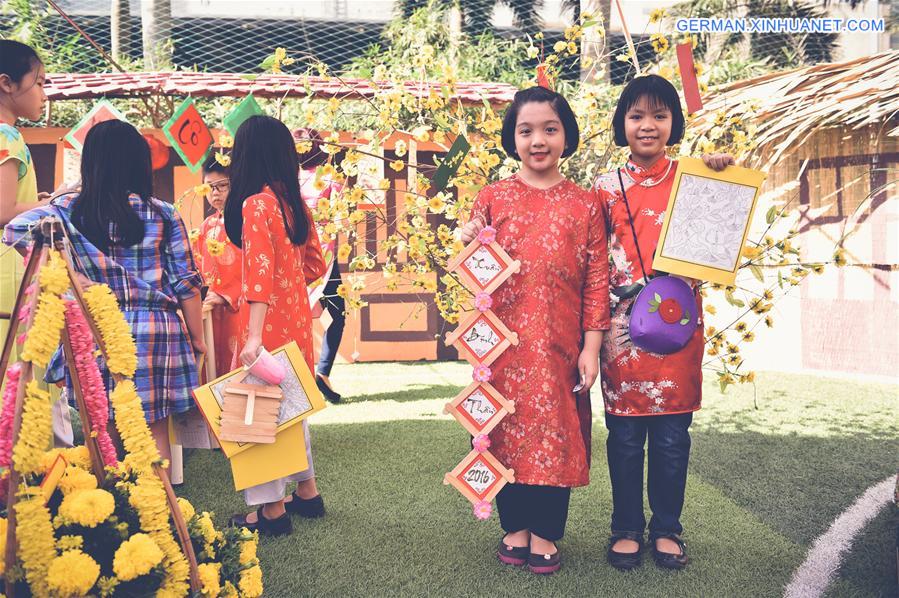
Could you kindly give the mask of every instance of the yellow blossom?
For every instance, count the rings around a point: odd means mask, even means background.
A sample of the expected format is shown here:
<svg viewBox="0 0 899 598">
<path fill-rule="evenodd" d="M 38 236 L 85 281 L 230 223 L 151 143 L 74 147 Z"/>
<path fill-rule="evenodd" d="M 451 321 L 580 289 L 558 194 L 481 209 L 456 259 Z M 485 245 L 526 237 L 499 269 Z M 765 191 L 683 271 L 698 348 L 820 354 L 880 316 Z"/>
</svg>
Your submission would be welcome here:
<svg viewBox="0 0 899 598">
<path fill-rule="evenodd" d="M 39 276 L 39 281 L 41 289 L 55 295 L 60 295 L 67 291 L 70 285 L 70 282 L 65 262 L 60 255 L 54 248 L 49 251 L 49 258 L 46 264 L 41 268 Z"/>
<path fill-rule="evenodd" d="M 649 23 L 653 24 L 660 22 L 667 14 L 664 8 L 658 8 L 651 11 L 650 16 Z"/>
<path fill-rule="evenodd" d="M 338 259 L 342 261 L 347 259 L 352 251 L 352 247 L 348 244 L 344 242 L 338 249 L 337 255 Z"/>
<path fill-rule="evenodd" d="M 255 562 L 257 558 L 257 554 L 258 534 L 254 533 L 252 539 L 241 542 L 241 548 L 239 558 L 240 565 L 247 565 Z"/>
<path fill-rule="evenodd" d="M 107 366 L 111 372 L 128 377 L 133 376 L 137 365 L 136 348 L 130 327 L 120 309 L 116 297 L 106 284 L 97 284 L 91 286 L 83 293 L 91 314 L 97 323 L 107 354 Z"/>
<path fill-rule="evenodd" d="M 428 200 L 428 207 L 430 212 L 437 214 L 441 213 L 445 207 L 445 203 L 440 195 L 436 195 Z"/>
<path fill-rule="evenodd" d="M 561 53 L 562 52 L 566 49 L 567 45 L 565 41 L 559 41 L 555 42 L 553 46 L 553 51 L 557 53 Z"/>
<path fill-rule="evenodd" d="M 205 183 L 195 186 L 193 190 L 195 194 L 206 197 L 210 195 L 212 191 L 211 184 Z"/>
<path fill-rule="evenodd" d="M 25 578 L 33 595 L 38 596 L 45 596 L 49 594 L 48 579 L 48 571 L 52 561 L 57 556 L 56 552 L 54 535 L 50 512 L 44 505 L 42 495 L 38 495 L 24 500 L 19 500 L 15 507 L 17 519 L 19 524 L 16 531 L 18 546 L 17 553 L 25 571 Z"/>
<path fill-rule="evenodd" d="M 49 393 L 39 388 L 37 382 L 33 380 L 27 383 L 23 407 L 21 426 L 13 452 L 13 464 L 20 473 L 26 474 L 37 473 L 41 468 L 44 451 L 51 437 L 52 428 Z"/>
<path fill-rule="evenodd" d="M 92 473 L 79 467 L 71 466 L 66 468 L 65 473 L 59 482 L 59 487 L 63 494 L 67 495 L 80 490 L 88 490 L 97 488 L 97 479 Z"/>
<path fill-rule="evenodd" d="M 59 346 L 60 335 L 65 322 L 65 304 L 61 297 L 48 291 L 44 291 L 39 296 L 37 309 L 32 326 L 27 335 L 21 357 L 24 360 L 33 362 L 41 367 L 46 368 L 53 354 Z"/>
<path fill-rule="evenodd" d="M 231 163 L 231 159 L 230 155 L 226 154 L 223 152 L 216 152 L 215 157 L 216 161 L 222 166 L 227 168 Z"/>
<path fill-rule="evenodd" d="M 656 53 L 660 54 L 666 52 L 669 47 L 669 42 L 663 34 L 659 33 L 654 33 L 656 34 L 652 34 L 650 38 L 651 44 Z"/>
<path fill-rule="evenodd" d="M 213 597 L 218 597 L 221 590 L 220 575 L 221 563 L 203 563 L 198 566 L 198 573 L 200 578 L 202 594 Z"/>
<path fill-rule="evenodd" d="M 716 308 L 713 304 L 708 304 L 704 306 L 704 310 L 711 315 L 715 315 L 716 313 Z"/>
<path fill-rule="evenodd" d="M 260 597 L 263 591 L 262 578 L 262 571 L 258 564 L 241 572 L 238 586 L 241 594 L 245 598 L 255 598 Z"/>
<path fill-rule="evenodd" d="M 113 513 L 115 506 L 114 496 L 107 491 L 100 489 L 75 491 L 64 498 L 59 508 L 59 516 L 66 522 L 75 524 L 90 528 L 95 527 L 106 520 Z"/>
<path fill-rule="evenodd" d="M 748 372 L 747 374 L 743 375 L 740 376 L 740 382 L 743 383 L 750 383 L 754 382 L 755 372 Z"/>
<path fill-rule="evenodd" d="M 403 157 L 407 152 L 407 145 L 405 141 L 401 139 L 395 143 L 394 150 L 395 154 L 399 157 Z"/>
<path fill-rule="evenodd" d="M 68 550 L 75 550 L 83 548 L 83 537 L 75 535 L 62 535 L 57 542 L 57 546 L 61 552 Z"/>
<path fill-rule="evenodd" d="M 210 255 L 215 257 L 223 254 L 226 244 L 210 237 L 206 239 L 206 247 Z"/>
<path fill-rule="evenodd" d="M 218 142 L 219 146 L 223 148 L 232 148 L 234 143 L 234 139 L 226 132 L 222 132 L 219 137 Z"/>
<path fill-rule="evenodd" d="M 741 255 L 748 259 L 753 259 L 761 255 L 761 251 L 760 247 L 747 245 L 742 249 Z"/>
<path fill-rule="evenodd" d="M 348 290 L 345 284 L 341 284 L 337 287 L 336 291 L 338 296 L 345 299 L 348 295 Z"/>
<path fill-rule="evenodd" d="M 180 510 L 183 518 L 185 522 L 189 522 L 193 517 L 195 513 L 195 510 L 192 504 L 186 499 L 182 497 L 177 497 L 177 503 Z"/>
<path fill-rule="evenodd" d="M 312 150 L 313 145 L 311 141 L 300 140 L 295 142 L 295 149 L 298 154 L 304 154 Z"/>
<path fill-rule="evenodd" d="M 390 168 L 397 172 L 401 171 L 404 167 L 404 162 L 398 159 L 393 161 L 389 164 Z"/>
<path fill-rule="evenodd" d="M 50 564 L 48 571 L 48 585 L 54 595 L 63 598 L 85 596 L 94 585 L 100 573 L 100 567 L 94 559 L 80 550 L 69 550 L 54 559 Z"/>
</svg>

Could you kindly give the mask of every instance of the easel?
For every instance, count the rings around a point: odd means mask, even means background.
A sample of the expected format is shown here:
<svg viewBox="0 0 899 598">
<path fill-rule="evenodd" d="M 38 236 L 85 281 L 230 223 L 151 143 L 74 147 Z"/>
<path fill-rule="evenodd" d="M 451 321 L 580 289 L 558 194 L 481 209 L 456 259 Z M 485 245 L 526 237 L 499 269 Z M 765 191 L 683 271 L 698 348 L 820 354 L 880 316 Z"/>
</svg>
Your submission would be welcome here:
<svg viewBox="0 0 899 598">
<path fill-rule="evenodd" d="M 32 248 L 23 279 L 17 294 L 0 360 L 0 375 L 5 375 L 18 329 L 19 320 L 18 315 L 26 301 L 25 292 L 37 272 L 46 260 L 51 246 L 60 253 L 65 263 L 72 291 L 79 306 L 104 357 L 109 357 L 98 328 L 84 300 L 83 291 L 76 275 L 62 222 L 57 217 L 45 217 L 32 232 L 33 237 Z M 154 473 L 160 480 L 165 490 L 168 505 L 182 550 L 188 561 L 190 584 L 193 593 L 199 593 L 201 588 L 197 562 L 188 531 L 166 471 L 160 464 L 153 464 Z M 75 371 L 71 342 L 64 327 L 62 334 L 62 342 L 72 380 L 75 397 L 81 417 L 85 441 L 90 457 L 92 471 L 100 484 L 105 480 L 105 471 L 97 442 L 91 435 L 89 413 L 86 408 L 82 389 Z M 20 479 L 19 472 L 12 466 L 9 473 L 7 497 L 7 530 L 5 560 L 6 572 L 11 571 L 16 562 L 16 515 L 15 506 Z M 16 445 L 21 425 L 25 388 L 34 375 L 34 365 L 29 361 L 25 361 L 21 370 L 16 398 L 11 442 Z M 36 287 L 29 300 L 31 307 L 27 328 L 32 325 L 40 292 Z M 7 575 L 5 582 L 6 597 L 15 598 L 15 585 Z M 117 384 L 125 378 L 113 373 L 113 380 Z"/>
</svg>

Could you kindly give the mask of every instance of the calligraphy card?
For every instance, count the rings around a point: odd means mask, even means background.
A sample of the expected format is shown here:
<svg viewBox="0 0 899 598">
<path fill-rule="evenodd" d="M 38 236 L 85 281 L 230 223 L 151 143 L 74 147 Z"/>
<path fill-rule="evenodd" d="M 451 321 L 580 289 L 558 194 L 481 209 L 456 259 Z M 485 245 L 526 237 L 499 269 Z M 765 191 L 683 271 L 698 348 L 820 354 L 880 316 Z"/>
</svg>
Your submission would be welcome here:
<svg viewBox="0 0 899 598">
<path fill-rule="evenodd" d="M 169 120 L 163 127 L 163 132 L 191 172 L 197 172 L 205 161 L 213 146 L 213 138 L 211 132 L 199 113 L 191 98 L 187 98 L 181 104 Z"/>
<path fill-rule="evenodd" d="M 473 293 L 483 292 L 490 294 L 512 275 L 520 270 L 520 261 L 511 258 L 495 240 L 487 245 L 475 239 L 447 264 L 447 270 L 458 274 L 463 284 Z"/>
<path fill-rule="evenodd" d="M 507 483 L 514 483 L 514 470 L 505 468 L 489 451 L 479 452 L 473 449 L 453 470 L 444 476 L 444 483 L 454 487 L 473 504 L 481 501 L 490 502 Z"/>
<path fill-rule="evenodd" d="M 444 407 L 444 413 L 451 414 L 473 437 L 482 434 L 488 434 L 507 414 L 515 412 L 514 402 L 506 399 L 491 385 L 485 382 L 473 382 Z"/>
<path fill-rule="evenodd" d="M 705 166 L 701 159 L 680 157 L 652 268 L 656 270 L 726 285 L 733 284 L 740 265 L 740 257 L 752 220 L 761 187 L 766 177 L 761 171 L 731 166 L 722 171 L 715 171 Z"/>
<path fill-rule="evenodd" d="M 470 315 L 452 332 L 448 334 L 445 340 L 446 344 L 455 346 L 473 366 L 480 365 L 489 366 L 504 351 L 511 345 L 518 345 L 518 337 L 516 333 L 508 329 L 495 315 L 491 310 L 484 312 L 474 312 Z"/>
</svg>

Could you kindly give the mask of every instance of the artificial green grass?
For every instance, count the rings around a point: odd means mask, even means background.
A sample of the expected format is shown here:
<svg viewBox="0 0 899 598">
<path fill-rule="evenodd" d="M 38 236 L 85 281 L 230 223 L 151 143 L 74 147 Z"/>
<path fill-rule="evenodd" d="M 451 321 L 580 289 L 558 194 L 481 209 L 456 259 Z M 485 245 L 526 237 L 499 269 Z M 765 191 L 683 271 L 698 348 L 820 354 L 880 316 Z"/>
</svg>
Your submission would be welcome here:
<svg viewBox="0 0 899 598">
<path fill-rule="evenodd" d="M 595 424 L 591 485 L 573 492 L 568 528 L 562 544 L 564 567 L 558 575 L 543 579 L 499 564 L 493 553 L 501 533 L 495 514 L 487 523 L 474 520 L 467 502 L 456 491 L 442 484 L 442 478 L 468 451 L 468 436 L 454 420 L 404 421 L 401 412 L 390 411 L 390 422 L 318 425 L 312 428 L 317 478 L 328 508 L 328 517 L 314 522 L 294 518 L 295 532 L 288 538 L 264 539 L 259 548 L 268 596 L 343 595 L 385 596 L 458 595 L 778 596 L 803 559 L 809 543 L 828 528 L 833 518 L 867 488 L 895 471 L 896 423 L 890 409 L 893 387 L 833 381 L 821 383 L 810 376 L 759 375 L 755 398 L 751 386 L 736 387 L 722 397 L 711 383 L 706 385 L 705 408 L 695 415 L 694 442 L 683 522 L 692 563 L 685 572 L 660 572 L 648 558 L 640 570 L 624 574 L 609 568 L 604 557 L 611 505 L 605 454 L 605 429 L 600 419 Z M 329 421 L 339 421 L 343 409 L 379 410 L 385 401 L 430 400 L 437 407 L 470 381 L 470 367 L 460 363 L 428 364 L 363 364 L 336 367 L 331 379 L 349 403 L 364 402 L 372 390 L 377 400 L 361 405 L 329 407 Z M 866 547 L 852 552 L 829 596 L 881 595 L 895 589 L 895 571 L 890 572 L 892 519 L 881 514 L 860 537 Z M 185 485 L 178 490 L 200 509 L 215 510 L 217 523 L 224 524 L 231 513 L 247 510 L 233 488 L 227 463 L 221 453 L 195 450 L 186 458 Z"/>
</svg>

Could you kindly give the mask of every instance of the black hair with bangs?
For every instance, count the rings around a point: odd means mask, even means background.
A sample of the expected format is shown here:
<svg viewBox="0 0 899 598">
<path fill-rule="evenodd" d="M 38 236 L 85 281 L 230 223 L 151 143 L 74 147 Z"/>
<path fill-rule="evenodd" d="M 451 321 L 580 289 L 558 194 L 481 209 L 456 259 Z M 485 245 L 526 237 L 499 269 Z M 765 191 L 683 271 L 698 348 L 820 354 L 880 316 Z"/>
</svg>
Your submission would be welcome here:
<svg viewBox="0 0 899 598">
<path fill-rule="evenodd" d="M 624 120 L 627 113 L 641 98 L 646 97 L 652 106 L 663 106 L 668 108 L 672 115 L 672 123 L 671 134 L 665 145 L 675 145 L 681 141 L 684 131 L 684 116 L 677 90 L 669 81 L 658 75 L 651 74 L 632 79 L 621 93 L 612 121 L 615 143 L 620 147 L 628 146 L 624 128 Z"/>
<path fill-rule="evenodd" d="M 516 150 L 515 141 L 515 130 L 519 111 L 524 104 L 532 102 L 545 102 L 550 104 L 558 116 L 565 134 L 565 147 L 561 155 L 562 159 L 571 156 L 579 147 L 579 129 L 576 118 L 568 102 L 561 94 L 540 86 L 534 86 L 515 93 L 511 105 L 507 108 L 503 120 L 501 137 L 502 147 L 509 156 L 517 160 L 521 159 Z"/>
</svg>

